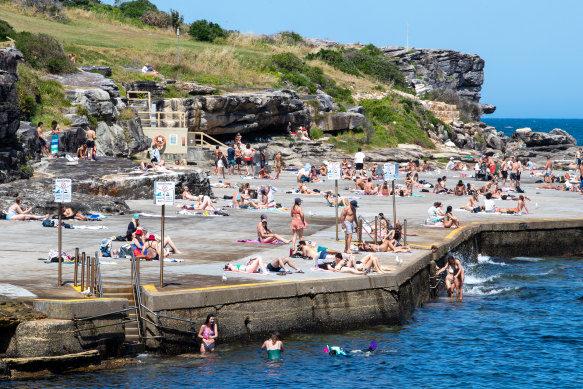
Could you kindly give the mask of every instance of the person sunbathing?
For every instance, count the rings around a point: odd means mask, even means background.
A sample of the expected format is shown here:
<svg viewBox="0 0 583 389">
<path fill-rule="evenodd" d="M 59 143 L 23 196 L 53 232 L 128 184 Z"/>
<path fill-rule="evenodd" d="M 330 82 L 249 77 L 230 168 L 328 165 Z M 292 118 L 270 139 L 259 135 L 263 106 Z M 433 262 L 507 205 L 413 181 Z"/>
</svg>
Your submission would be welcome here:
<svg viewBox="0 0 583 389">
<path fill-rule="evenodd" d="M 459 196 L 467 195 L 467 193 L 466 186 L 464 185 L 462 180 L 459 180 L 457 185 L 454 188 L 454 195 Z"/>
<path fill-rule="evenodd" d="M 444 228 L 451 228 L 452 226 L 456 226 L 456 228 L 460 228 L 459 219 L 453 215 L 452 208 L 452 206 L 448 206 L 446 210 L 445 215 L 443 220 Z"/>
<path fill-rule="evenodd" d="M 74 212 L 72 208 L 68 207 L 63 207 L 61 215 L 63 219 L 74 219 L 82 221 L 88 221 L 89 219 L 82 214 L 78 212 Z"/>
<path fill-rule="evenodd" d="M 364 274 L 364 272 L 355 269 L 355 268 L 348 266 L 348 260 L 343 258 L 342 254 L 339 253 L 334 256 L 334 262 L 330 263 L 323 263 L 318 265 L 318 268 L 325 270 L 336 272 L 356 274 Z"/>
<path fill-rule="evenodd" d="M 180 250 L 179 251 L 170 236 L 164 236 L 164 246 L 163 244 L 164 251 L 164 257 L 169 257 L 172 253 L 177 254 L 183 254 Z M 151 237 L 155 238 L 154 239 L 155 245 L 151 244 L 150 246 L 155 246 L 159 253 L 161 253 L 161 236 L 157 234 L 153 234 L 147 235 L 148 230 L 142 229 L 140 230 L 142 237 L 141 235 L 142 240 L 144 236 L 148 236 L 148 238 L 144 240 L 144 244 L 142 247 L 143 251 L 148 240 L 152 241 Z"/>
<path fill-rule="evenodd" d="M 338 254 L 342 255 L 342 253 L 338 251 L 334 250 L 321 246 L 315 247 L 302 240 L 299 243 L 296 252 L 304 256 L 305 257 L 309 257 L 315 260 L 322 260 L 333 259 L 333 256 Z"/>
<path fill-rule="evenodd" d="M 257 226 L 258 241 L 265 243 L 269 243 L 277 241 L 280 241 L 286 244 L 290 244 L 291 240 L 287 240 L 272 232 L 267 226 L 267 215 L 261 215 L 260 220 Z"/>
<path fill-rule="evenodd" d="M 366 274 L 374 270 L 375 271 L 380 274 L 385 274 L 385 272 L 393 270 L 393 269 L 389 267 L 385 267 L 381 266 L 378 258 L 371 253 L 366 255 L 360 260 L 355 260 L 352 254 L 348 260 L 348 265 L 354 267 L 357 271 L 362 271 Z"/>
<path fill-rule="evenodd" d="M 518 203 L 516 208 L 503 208 L 499 209 L 499 212 L 504 213 L 508 213 L 512 214 L 517 213 L 515 214 L 520 214 L 523 210 L 528 214 L 529 212 L 525 204 L 525 196 L 521 195 L 518 198 Z"/>
<path fill-rule="evenodd" d="M 197 201 L 197 203 L 192 205 L 193 206 L 183 206 L 186 208 L 190 210 L 205 210 L 216 211 L 216 209 L 212 203 L 212 201 L 209 196 L 199 195 L 193 200 Z"/>
<path fill-rule="evenodd" d="M 305 183 L 300 183 L 298 190 L 298 193 L 305 194 L 319 194 L 319 191 L 314 191 L 316 190 L 309 189 Z"/>
<path fill-rule="evenodd" d="M 349 204 L 349 200 L 339 195 L 337 199 L 335 199 L 335 197 L 331 191 L 327 191 L 325 195 L 326 199 L 330 206 L 335 206 L 337 202 L 339 206 L 347 207 Z"/>
<path fill-rule="evenodd" d="M 32 220 L 44 220 L 49 218 L 49 214 L 42 216 L 32 215 L 28 214 L 32 211 L 32 207 L 30 207 L 25 211 L 22 210 L 20 206 L 22 203 L 22 198 L 17 197 L 12 205 L 8 209 L 6 215 L 6 220 L 12 221 L 16 221 L 21 220 L 21 221 Z"/>
<path fill-rule="evenodd" d="M 372 252 L 400 252 L 407 253 L 412 252 L 411 248 L 407 245 L 408 246 L 397 246 L 393 243 L 395 240 L 388 237 L 379 245 L 373 244 L 372 245 L 365 242 L 359 245 L 359 250 L 363 251 Z"/>
<path fill-rule="evenodd" d="M 365 190 L 365 180 L 362 178 L 358 176 L 355 179 L 355 189 L 360 190 Z"/>
<path fill-rule="evenodd" d="M 263 275 L 267 275 L 268 271 L 260 256 L 251 258 L 247 261 L 245 265 L 234 264 L 228 263 L 224 265 L 224 270 L 228 271 L 237 272 L 250 273 L 254 273 L 261 269 Z"/>
<path fill-rule="evenodd" d="M 460 209 L 463 209 L 471 212 L 475 209 L 480 208 L 479 198 L 479 194 L 476 190 L 471 196 L 468 201 L 468 203 L 464 206 L 460 207 Z"/>
<path fill-rule="evenodd" d="M 379 195 L 385 196 L 389 196 L 392 194 L 387 182 L 388 181 L 384 181 L 379 190 Z"/>
<path fill-rule="evenodd" d="M 282 269 L 285 274 L 291 274 L 291 271 L 287 270 L 285 264 L 292 268 L 298 273 L 304 273 L 304 271 L 300 269 L 292 262 L 291 258 L 287 257 L 286 258 L 278 257 L 267 264 L 266 269 L 272 272 L 281 272 Z"/>
<path fill-rule="evenodd" d="M 186 186 L 184 186 L 182 197 L 183 200 L 190 200 L 197 201 L 197 196 L 195 196 L 190 192 L 188 187 Z"/>
<path fill-rule="evenodd" d="M 364 185 L 364 191 L 365 195 L 374 195 L 378 194 L 378 188 L 374 187 L 374 185 L 372 181 L 372 178 L 369 177 L 367 181 Z"/>
<path fill-rule="evenodd" d="M 263 179 L 273 179 L 273 177 L 272 176 L 268 174 L 267 170 L 267 166 L 265 166 L 261 168 L 258 173 L 258 178 Z"/>
</svg>

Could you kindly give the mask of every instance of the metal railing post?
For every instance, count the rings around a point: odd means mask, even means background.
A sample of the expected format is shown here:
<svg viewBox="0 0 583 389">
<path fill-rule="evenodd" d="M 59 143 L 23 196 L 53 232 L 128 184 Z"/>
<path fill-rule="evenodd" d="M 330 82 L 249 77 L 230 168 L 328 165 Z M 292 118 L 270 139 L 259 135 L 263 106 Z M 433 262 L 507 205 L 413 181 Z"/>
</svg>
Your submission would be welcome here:
<svg viewBox="0 0 583 389">
<path fill-rule="evenodd" d="M 404 234 L 403 232 L 404 240 L 404 244 L 406 247 L 407 243 L 407 219 L 404 219 L 404 224 L 403 228 Z"/>
<path fill-rule="evenodd" d="M 362 219 L 359 219 L 357 223 L 358 233 L 358 240 L 361 244 L 362 242 Z"/>
<path fill-rule="evenodd" d="M 74 273 L 74 287 L 77 287 L 78 283 L 78 273 L 79 255 L 79 248 L 75 248 L 75 254 Z"/>
<path fill-rule="evenodd" d="M 378 216 L 375 216 L 375 229 L 374 244 L 377 244 L 378 228 Z"/>
<path fill-rule="evenodd" d="M 84 291 L 85 289 L 85 270 L 86 256 L 85 252 L 82 253 L 81 266 L 81 291 Z"/>
</svg>

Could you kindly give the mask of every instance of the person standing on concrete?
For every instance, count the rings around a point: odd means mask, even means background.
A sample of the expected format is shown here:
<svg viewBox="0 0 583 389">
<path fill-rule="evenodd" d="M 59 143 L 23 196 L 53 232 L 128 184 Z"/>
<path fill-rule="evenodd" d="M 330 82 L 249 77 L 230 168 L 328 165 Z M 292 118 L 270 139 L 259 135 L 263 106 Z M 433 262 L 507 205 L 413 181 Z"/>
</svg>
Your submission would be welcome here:
<svg viewBox="0 0 583 389">
<path fill-rule="evenodd" d="M 299 198 L 295 198 L 294 204 L 291 209 L 291 214 L 292 222 L 290 226 L 292 230 L 293 234 L 292 241 L 292 249 L 295 247 L 298 236 L 300 241 L 303 240 L 303 230 L 309 225 L 305 221 L 304 215 L 303 211 L 301 207 L 302 200 Z"/>
<path fill-rule="evenodd" d="M 550 156 L 547 156 L 547 158 L 544 169 L 544 179 L 545 183 L 552 183 L 552 167 L 553 165 L 551 159 L 550 161 Z"/>
<path fill-rule="evenodd" d="M 358 152 L 356 153 L 354 157 L 355 169 L 357 172 L 360 170 L 360 175 L 366 176 L 366 173 L 364 170 L 364 166 L 365 154 L 363 153 L 361 148 L 358 148 Z"/>
<path fill-rule="evenodd" d="M 247 144 L 245 149 L 242 154 L 246 169 L 246 174 L 247 176 L 252 175 L 253 171 L 253 159 L 256 153 L 256 150 L 252 148 L 250 144 Z"/>
<path fill-rule="evenodd" d="M 282 166 L 282 157 L 281 152 L 278 151 L 274 158 L 274 166 L 276 171 L 276 175 L 275 179 L 278 180 L 279 180 L 279 176 L 281 172 Z"/>
<path fill-rule="evenodd" d="M 357 211 L 356 213 L 357 202 L 356 200 L 352 200 L 349 207 L 345 207 L 342 212 L 340 220 L 341 220 L 342 229 L 345 231 L 345 248 L 344 252 L 350 254 L 352 253 L 350 246 L 351 246 L 352 234 L 356 232 Z"/>
</svg>

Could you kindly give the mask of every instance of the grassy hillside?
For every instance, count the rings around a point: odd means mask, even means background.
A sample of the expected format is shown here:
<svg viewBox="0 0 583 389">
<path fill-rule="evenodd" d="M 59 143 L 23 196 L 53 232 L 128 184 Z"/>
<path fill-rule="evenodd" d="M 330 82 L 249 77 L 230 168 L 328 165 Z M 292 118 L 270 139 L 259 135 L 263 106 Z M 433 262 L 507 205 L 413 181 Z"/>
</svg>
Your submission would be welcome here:
<svg viewBox="0 0 583 389">
<path fill-rule="evenodd" d="M 300 40 L 289 40 L 284 36 L 268 39 L 245 34 L 233 33 L 212 43 L 197 41 L 183 31 L 180 38 L 180 65 L 176 66 L 176 52 L 177 40 L 174 31 L 128 23 L 105 14 L 70 8 L 62 10 L 68 22 L 58 22 L 45 15 L 34 13 L 0 0 L 0 17 L 12 25 L 17 32 L 25 31 L 49 34 L 63 43 L 66 52 L 76 54 L 77 64 L 106 65 L 112 68 L 112 77 L 116 82 L 149 79 L 154 77 L 124 68 L 140 68 L 147 62 L 165 76 L 183 81 L 196 81 L 229 91 L 239 86 L 266 87 L 279 87 L 283 86 L 300 87 L 306 92 L 314 92 L 317 85 L 335 97 L 341 104 L 366 103 L 354 101 L 352 95 L 390 89 L 394 85 L 402 84 L 398 74 L 391 75 L 390 79 L 382 78 L 390 69 L 381 61 L 385 58 L 371 47 L 361 53 L 351 49 L 327 50 L 319 54 L 319 49 L 307 46 Z M 335 141 L 341 148 L 352 149 L 356 144 L 366 147 L 385 147 L 404 142 L 432 146 L 424 130 L 429 128 L 432 120 L 414 109 L 414 118 L 409 105 L 400 98 L 382 103 L 390 106 L 394 113 L 390 122 L 386 122 L 373 116 L 369 118 L 375 129 L 374 134 L 358 128 L 354 134 L 339 134 Z M 46 121 L 50 115 L 60 116 L 53 105 L 50 109 L 40 106 L 34 117 Z M 281 63 L 281 58 L 289 59 L 288 63 Z M 60 100 L 63 91 L 57 91 Z M 46 88 L 35 88 L 41 91 Z"/>
</svg>

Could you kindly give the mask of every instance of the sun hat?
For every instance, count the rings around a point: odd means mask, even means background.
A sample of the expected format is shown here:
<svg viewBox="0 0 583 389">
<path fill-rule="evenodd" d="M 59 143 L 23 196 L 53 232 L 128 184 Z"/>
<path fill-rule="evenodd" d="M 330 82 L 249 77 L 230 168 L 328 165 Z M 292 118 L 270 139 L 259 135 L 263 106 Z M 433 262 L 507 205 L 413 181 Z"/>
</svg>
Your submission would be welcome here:
<svg viewBox="0 0 583 389">
<path fill-rule="evenodd" d="M 301 198 L 295 198 L 295 203 L 301 202 L 300 203 L 302 202 Z"/>
<path fill-rule="evenodd" d="M 153 234 L 149 235 L 146 239 L 146 241 L 151 241 L 156 240 L 155 236 Z"/>
<path fill-rule="evenodd" d="M 112 241 L 112 240 L 108 238 L 105 238 L 102 240 L 101 247 L 103 247 L 103 248 L 108 246 Z"/>
<path fill-rule="evenodd" d="M 142 234 L 142 229 L 140 228 L 138 228 L 135 233 L 137 235 L 142 235 L 143 233 Z"/>
<path fill-rule="evenodd" d="M 135 219 L 139 219 L 139 214 L 134 214 L 133 217 Z"/>
<path fill-rule="evenodd" d="M 267 220 L 267 216 L 264 214 L 263 213 L 260 217 L 261 220 L 264 221 L 262 220 Z"/>
<path fill-rule="evenodd" d="M 356 207 L 357 205 L 357 201 L 355 200 L 351 200 L 350 203 L 352 206 Z"/>
</svg>

